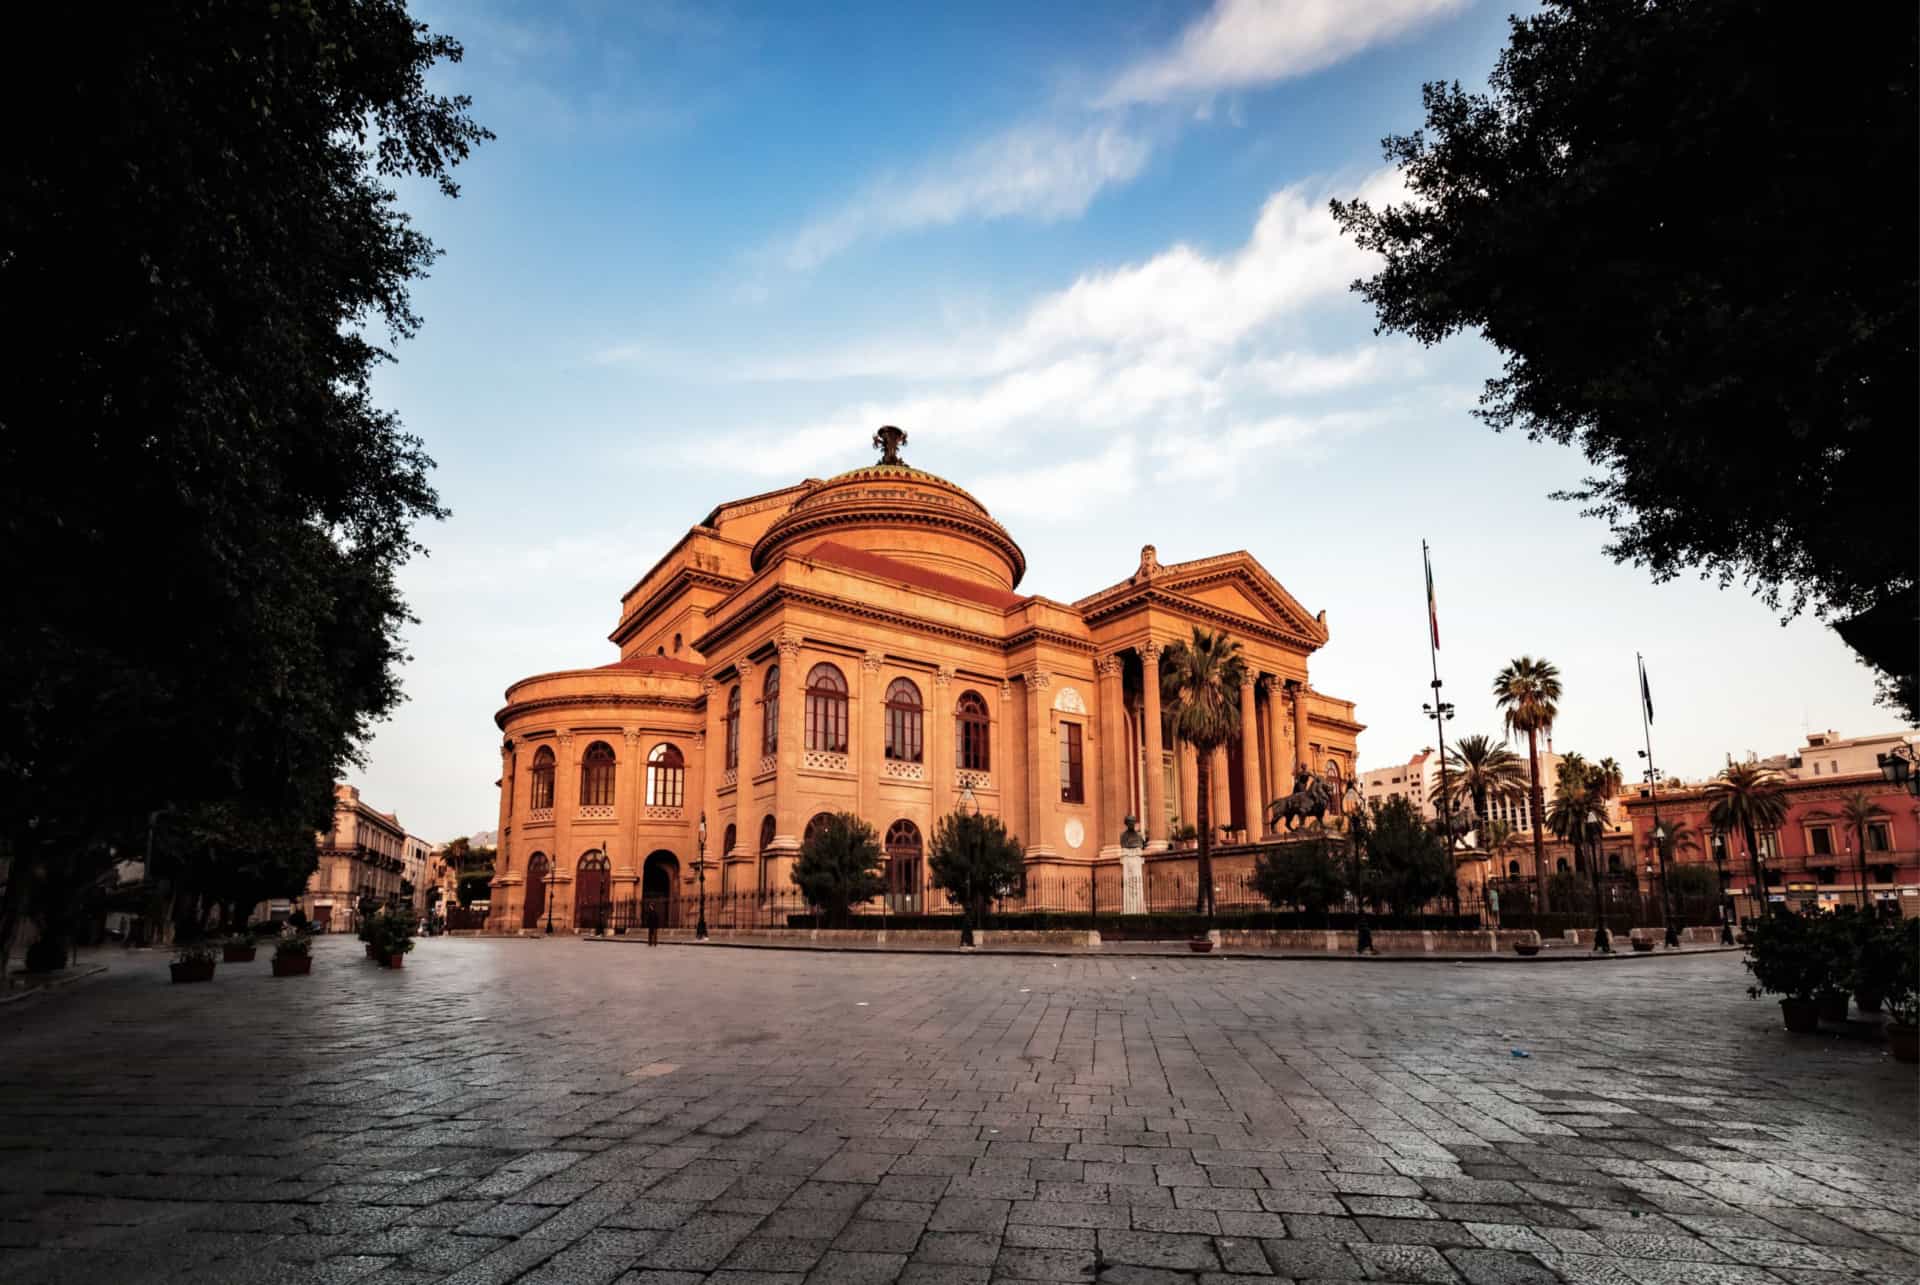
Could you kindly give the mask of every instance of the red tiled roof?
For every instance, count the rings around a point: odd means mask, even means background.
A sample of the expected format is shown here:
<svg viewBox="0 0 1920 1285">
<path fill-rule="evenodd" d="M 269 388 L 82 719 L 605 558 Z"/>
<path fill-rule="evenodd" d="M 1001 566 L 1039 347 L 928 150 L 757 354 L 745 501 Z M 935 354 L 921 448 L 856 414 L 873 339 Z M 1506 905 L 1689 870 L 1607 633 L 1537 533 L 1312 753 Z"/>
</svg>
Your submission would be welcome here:
<svg viewBox="0 0 1920 1285">
<path fill-rule="evenodd" d="M 987 605 L 1005 611 L 1028 600 L 1025 596 L 984 584 L 930 570 L 912 563 L 854 548 L 832 541 L 823 541 L 800 553 L 801 557 L 892 580 L 912 586 Z"/>
<path fill-rule="evenodd" d="M 698 676 L 703 675 L 705 667 L 701 664 L 658 655 L 642 654 L 629 656 L 618 661 L 597 667 L 601 669 L 621 669 L 648 672 L 659 672 Z"/>
</svg>

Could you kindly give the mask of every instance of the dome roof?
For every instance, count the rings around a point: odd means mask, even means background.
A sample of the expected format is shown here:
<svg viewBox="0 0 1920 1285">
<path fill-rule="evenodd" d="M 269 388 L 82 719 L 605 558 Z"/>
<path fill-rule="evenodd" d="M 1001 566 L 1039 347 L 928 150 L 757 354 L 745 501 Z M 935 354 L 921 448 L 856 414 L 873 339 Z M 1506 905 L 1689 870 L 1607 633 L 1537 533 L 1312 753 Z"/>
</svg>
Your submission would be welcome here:
<svg viewBox="0 0 1920 1285">
<path fill-rule="evenodd" d="M 882 460 L 815 484 L 755 543 L 750 564 L 756 572 L 798 541 L 813 541 L 825 535 L 842 544 L 1009 590 L 1017 585 L 1025 572 L 1025 556 L 1008 533 L 971 494 L 950 481 L 907 464 L 897 456 L 907 434 L 889 426 L 875 435 L 875 445 L 883 448 Z"/>
</svg>

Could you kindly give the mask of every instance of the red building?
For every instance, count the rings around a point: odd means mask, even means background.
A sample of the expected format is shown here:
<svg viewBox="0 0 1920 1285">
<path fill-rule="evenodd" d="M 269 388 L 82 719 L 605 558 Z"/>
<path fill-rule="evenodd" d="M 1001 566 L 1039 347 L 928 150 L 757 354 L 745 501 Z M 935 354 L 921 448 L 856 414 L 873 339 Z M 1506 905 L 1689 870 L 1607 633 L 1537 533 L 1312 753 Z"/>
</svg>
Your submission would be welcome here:
<svg viewBox="0 0 1920 1285">
<path fill-rule="evenodd" d="M 1841 905 L 1859 905 L 1861 898 L 1860 836 L 1844 811 L 1848 799 L 1862 793 L 1881 810 L 1865 827 L 1866 896 L 1887 913 L 1920 916 L 1920 801 L 1876 772 L 1781 779 L 1789 809 L 1780 829 L 1757 836 L 1767 897 L 1800 910 L 1831 910 Z M 1714 866 L 1742 918 L 1756 911 L 1753 870 L 1744 834 L 1716 834 L 1707 816 L 1712 797 L 1703 787 L 1662 788 L 1656 800 L 1643 791 L 1625 803 L 1637 853 L 1649 853 L 1655 807 L 1664 826 L 1683 819 L 1697 837 L 1698 849 L 1675 853 L 1676 862 Z"/>
</svg>

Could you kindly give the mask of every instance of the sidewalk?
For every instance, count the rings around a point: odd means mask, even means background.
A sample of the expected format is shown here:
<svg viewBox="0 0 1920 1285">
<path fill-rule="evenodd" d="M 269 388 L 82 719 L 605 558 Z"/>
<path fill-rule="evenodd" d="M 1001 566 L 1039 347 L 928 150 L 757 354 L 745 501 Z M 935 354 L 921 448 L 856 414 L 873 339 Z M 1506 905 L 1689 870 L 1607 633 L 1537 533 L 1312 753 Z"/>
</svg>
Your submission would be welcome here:
<svg viewBox="0 0 1920 1285">
<path fill-rule="evenodd" d="M 920 944 L 779 942 L 713 939 L 702 942 L 683 936 L 669 937 L 663 934 L 661 945 L 678 947 L 796 952 L 928 955 L 997 955 L 1097 959 L 1101 957 L 1258 960 L 1372 963 L 1470 963 L 1524 965 L 1610 962 L 1738 953 L 1740 946 L 1693 946 L 1648 952 L 1618 951 L 1611 955 L 1595 955 L 1581 946 L 1549 943 L 1540 955 L 1531 958 L 1490 952 L 1398 952 L 1364 956 L 1350 953 L 1217 948 L 1207 953 L 1193 952 L 1182 943 L 1161 941 L 1105 942 L 1097 946 L 1067 947 L 1052 945 L 994 944 L 968 949 L 955 945 L 937 946 Z M 643 934 L 578 938 L 589 943 L 646 946 Z"/>
</svg>

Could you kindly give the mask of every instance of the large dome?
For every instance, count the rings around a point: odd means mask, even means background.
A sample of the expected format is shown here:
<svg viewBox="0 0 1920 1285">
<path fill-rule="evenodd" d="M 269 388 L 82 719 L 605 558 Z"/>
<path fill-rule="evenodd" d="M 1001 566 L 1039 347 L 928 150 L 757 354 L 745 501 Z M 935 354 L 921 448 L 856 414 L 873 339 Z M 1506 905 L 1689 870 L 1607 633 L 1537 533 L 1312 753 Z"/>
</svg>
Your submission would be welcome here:
<svg viewBox="0 0 1920 1285">
<path fill-rule="evenodd" d="M 889 426 L 874 436 L 883 453 L 880 461 L 816 484 L 767 530 L 752 550 L 752 567 L 757 572 L 782 551 L 806 547 L 823 538 L 961 578 L 1012 590 L 1025 574 L 1025 556 L 1007 532 L 972 495 L 950 481 L 907 465 L 897 454 L 907 434 Z"/>
</svg>

